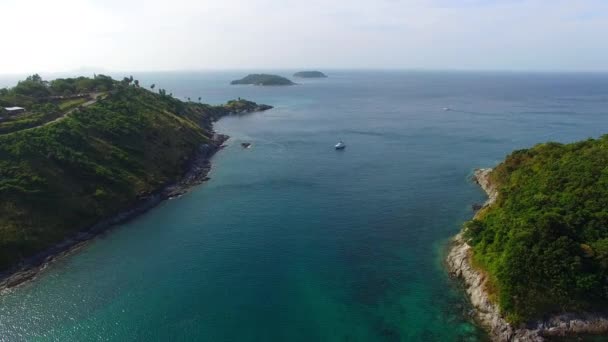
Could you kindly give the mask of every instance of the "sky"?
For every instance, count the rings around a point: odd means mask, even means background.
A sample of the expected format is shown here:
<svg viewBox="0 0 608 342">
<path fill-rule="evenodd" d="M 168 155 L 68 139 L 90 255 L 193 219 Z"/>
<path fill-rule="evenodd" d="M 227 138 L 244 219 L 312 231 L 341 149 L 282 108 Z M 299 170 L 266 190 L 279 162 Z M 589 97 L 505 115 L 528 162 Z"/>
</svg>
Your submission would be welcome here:
<svg viewBox="0 0 608 342">
<path fill-rule="evenodd" d="M 600 0 L 296 0 L 0 0 L 0 74 L 88 70 L 99 71 L 153 71 L 231 69 L 358 69 L 519 70 L 558 71 L 608 71 L 608 0 Z"/>
</svg>

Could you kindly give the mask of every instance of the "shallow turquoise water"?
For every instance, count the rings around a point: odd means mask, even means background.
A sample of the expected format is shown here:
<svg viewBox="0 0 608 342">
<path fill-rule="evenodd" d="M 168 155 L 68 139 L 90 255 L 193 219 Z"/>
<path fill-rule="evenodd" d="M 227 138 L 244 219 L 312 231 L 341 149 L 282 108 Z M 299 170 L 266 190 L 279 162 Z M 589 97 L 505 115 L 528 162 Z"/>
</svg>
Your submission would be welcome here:
<svg viewBox="0 0 608 342">
<path fill-rule="evenodd" d="M 446 241 L 472 213 L 469 206 L 485 197 L 469 179 L 474 168 L 497 164 L 510 151 L 548 140 L 571 141 L 605 133 L 608 121 L 608 75 L 385 72 L 334 71 L 328 79 L 304 81 L 300 85 L 288 88 L 232 86 L 226 84 L 246 72 L 134 74 L 143 84 L 155 83 L 181 97 L 203 98 L 204 102 L 219 103 L 238 96 L 277 106 L 272 111 L 220 120 L 215 129 L 232 136 L 227 147 L 214 157 L 211 181 L 180 198 L 165 202 L 157 208 L 99 238 L 81 252 L 55 264 L 35 281 L 0 298 L 0 337 L 7 340 L 106 340 L 286 341 L 483 341 L 485 336 L 466 320 L 467 305 L 459 289 L 447 278 L 441 261 Z M 344 152 L 334 151 L 332 147 L 339 138 L 349 145 Z M 239 142 L 253 142 L 252 149 L 241 149 Z"/>
</svg>

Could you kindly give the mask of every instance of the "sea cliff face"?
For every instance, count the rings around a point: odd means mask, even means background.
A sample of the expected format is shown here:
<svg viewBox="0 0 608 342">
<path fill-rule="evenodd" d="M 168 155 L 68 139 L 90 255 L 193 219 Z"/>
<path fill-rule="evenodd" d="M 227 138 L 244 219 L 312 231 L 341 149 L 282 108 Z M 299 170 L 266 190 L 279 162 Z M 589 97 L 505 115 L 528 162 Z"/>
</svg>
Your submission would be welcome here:
<svg viewBox="0 0 608 342">
<path fill-rule="evenodd" d="M 514 327 L 503 318 L 497 305 L 491 301 L 486 290 L 487 276 L 480 270 L 474 267 L 471 262 L 471 247 L 466 243 L 461 232 L 452 239 L 446 260 L 447 266 L 451 276 L 462 279 L 465 285 L 466 291 L 475 310 L 475 316 L 479 323 L 489 331 L 492 340 L 503 342 L 528 342 L 545 341 L 544 337 L 577 335 L 582 334 L 599 334 L 608 332 L 608 319 L 600 315 L 592 314 L 562 314 L 543 321 L 538 321 L 523 327 Z M 492 169 L 476 169 L 474 175 L 474 179 L 489 196 L 482 209 L 491 205 L 496 201 L 498 194 L 496 187 L 491 183 L 490 176 Z"/>
<path fill-rule="evenodd" d="M 487 280 L 486 275 L 473 267 L 470 260 L 471 252 L 471 248 L 465 241 L 461 232 L 455 236 L 451 243 L 450 250 L 447 257 L 447 264 L 450 274 L 455 277 L 460 278 L 464 281 L 466 287 L 466 291 L 476 312 L 476 317 L 479 322 L 488 329 L 493 340 L 500 341 L 543 341 L 542 337 L 536 333 L 529 331 L 525 331 L 518 332 L 507 322 L 501 317 L 499 307 L 491 302 L 485 289 Z M 498 195 L 497 189 L 491 183 L 489 177 L 492 169 L 477 169 L 474 174 L 474 178 L 477 182 L 488 195 L 488 199 L 484 204 L 482 209 L 492 205 L 495 201 Z"/>
</svg>

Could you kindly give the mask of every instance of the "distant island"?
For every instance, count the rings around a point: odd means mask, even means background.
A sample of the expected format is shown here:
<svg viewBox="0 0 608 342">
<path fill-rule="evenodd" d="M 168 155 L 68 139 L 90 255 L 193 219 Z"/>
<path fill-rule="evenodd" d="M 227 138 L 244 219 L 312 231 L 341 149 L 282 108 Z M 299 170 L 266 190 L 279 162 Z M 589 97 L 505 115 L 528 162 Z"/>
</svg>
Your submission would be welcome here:
<svg viewBox="0 0 608 342">
<path fill-rule="evenodd" d="M 608 333 L 608 176 L 606 165 L 608 158 L 608 134 L 598 139 L 590 139 L 572 144 L 544 143 L 529 149 L 515 151 L 494 169 L 480 169 L 475 171 L 475 179 L 489 195 L 489 199 L 456 237 L 452 243 L 446 262 L 451 273 L 463 279 L 479 321 L 490 330 L 493 339 L 499 341 L 540 341 L 545 337 L 591 333 L 595 334 Z"/>
<path fill-rule="evenodd" d="M 192 102 L 183 102 L 153 85 L 147 90 L 131 77 L 118 81 L 103 75 L 46 81 L 34 74 L 11 88 L 0 89 L 0 105 L 3 109 L 0 124 L 0 241 L 0 289 L 13 286 L 36 275 L 36 269 L 58 254 L 64 253 L 109 227 L 145 211 L 164 199 L 182 194 L 190 187 L 206 180 L 210 158 L 228 137 L 213 132 L 212 123 L 223 116 L 266 110 L 273 107 L 239 99 L 218 106 Z M 25 110 L 15 114 L 7 113 L 6 109 L 17 106 Z"/>
<path fill-rule="evenodd" d="M 299 71 L 301 72 L 297 72 L 292 76 L 296 77 L 303 78 L 327 78 L 328 76 L 323 73 L 319 71 Z"/>
<path fill-rule="evenodd" d="M 288 79 L 284 77 L 276 75 L 266 74 L 250 74 L 245 77 L 239 80 L 235 80 L 230 83 L 233 85 L 250 85 L 273 86 L 283 86 L 294 85 L 295 83 Z"/>
</svg>

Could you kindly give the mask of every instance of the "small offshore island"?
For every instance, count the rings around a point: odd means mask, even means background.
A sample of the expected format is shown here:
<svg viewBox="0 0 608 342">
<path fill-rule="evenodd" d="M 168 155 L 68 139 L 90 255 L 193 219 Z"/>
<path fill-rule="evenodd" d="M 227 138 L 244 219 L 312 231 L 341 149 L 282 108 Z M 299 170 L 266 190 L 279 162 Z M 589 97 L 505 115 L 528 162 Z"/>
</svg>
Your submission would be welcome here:
<svg viewBox="0 0 608 342">
<path fill-rule="evenodd" d="M 325 78 L 329 77 L 325 74 L 319 71 L 302 71 L 294 73 L 293 77 L 306 78 Z"/>
<path fill-rule="evenodd" d="M 239 80 L 235 80 L 231 82 L 231 85 L 248 85 L 271 86 L 284 86 L 295 85 L 295 83 L 288 79 L 284 77 L 276 75 L 266 74 L 250 74 L 245 77 Z"/>
<path fill-rule="evenodd" d="M 608 135 L 596 140 L 592 139 L 571 144 L 546 143 L 524 150 L 515 151 L 494 169 L 480 169 L 475 172 L 475 180 L 487 192 L 489 199 L 473 218 L 453 240 L 447 258 L 447 265 L 451 274 L 464 280 L 466 290 L 476 311 L 476 319 L 490 331 L 491 337 L 497 341 L 542 341 L 547 337 L 608 333 L 608 174 L 606 167 L 608 160 Z"/>
<path fill-rule="evenodd" d="M 57 256 L 70 252 L 114 224 L 127 220 L 149 209 L 164 199 L 181 195 L 191 187 L 207 180 L 211 157 L 228 137 L 214 132 L 211 124 L 223 116 L 267 110 L 273 107 L 239 99 L 220 106 L 180 101 L 162 89 L 145 89 L 132 77 L 117 81 L 103 75 L 46 81 L 34 74 L 12 88 L 0 89 L 0 107 L 21 108 L 18 114 L 1 113 L 0 132 L 0 289 L 15 286 L 33 277 L 38 270 Z"/>
</svg>

